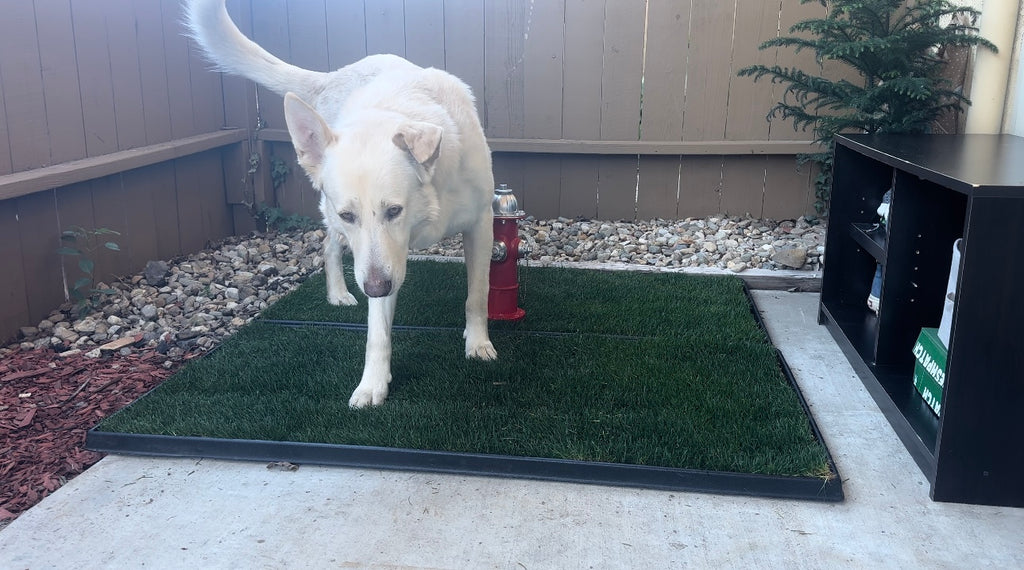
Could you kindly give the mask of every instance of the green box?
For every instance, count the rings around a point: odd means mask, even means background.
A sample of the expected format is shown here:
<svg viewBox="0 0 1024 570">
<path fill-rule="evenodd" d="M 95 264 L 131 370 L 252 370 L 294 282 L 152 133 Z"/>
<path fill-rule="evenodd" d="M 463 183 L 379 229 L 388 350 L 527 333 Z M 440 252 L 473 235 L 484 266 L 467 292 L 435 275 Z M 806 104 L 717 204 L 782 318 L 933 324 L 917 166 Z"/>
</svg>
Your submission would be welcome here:
<svg viewBox="0 0 1024 570">
<path fill-rule="evenodd" d="M 937 335 L 938 329 L 932 328 L 923 328 L 913 349 L 915 359 L 914 376 L 914 385 L 916 389 L 935 414 L 939 414 L 941 410 L 943 390 L 945 379 L 947 356 L 947 350 Z"/>
</svg>

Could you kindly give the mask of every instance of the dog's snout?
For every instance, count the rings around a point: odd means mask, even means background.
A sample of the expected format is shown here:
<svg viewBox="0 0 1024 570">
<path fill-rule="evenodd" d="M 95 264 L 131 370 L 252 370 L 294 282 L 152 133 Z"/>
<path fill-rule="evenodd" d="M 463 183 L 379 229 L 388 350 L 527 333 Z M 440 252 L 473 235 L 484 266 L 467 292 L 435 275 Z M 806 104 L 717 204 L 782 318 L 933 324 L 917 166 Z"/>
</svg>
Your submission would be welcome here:
<svg viewBox="0 0 1024 570">
<path fill-rule="evenodd" d="M 368 297 L 384 297 L 391 293 L 392 288 L 392 284 L 391 280 L 376 280 L 368 279 L 364 284 L 363 289 Z"/>
<path fill-rule="evenodd" d="M 392 291 L 392 281 L 389 274 L 379 269 L 374 268 L 370 270 L 363 284 L 363 291 L 369 297 L 383 297 L 389 295 Z"/>
</svg>

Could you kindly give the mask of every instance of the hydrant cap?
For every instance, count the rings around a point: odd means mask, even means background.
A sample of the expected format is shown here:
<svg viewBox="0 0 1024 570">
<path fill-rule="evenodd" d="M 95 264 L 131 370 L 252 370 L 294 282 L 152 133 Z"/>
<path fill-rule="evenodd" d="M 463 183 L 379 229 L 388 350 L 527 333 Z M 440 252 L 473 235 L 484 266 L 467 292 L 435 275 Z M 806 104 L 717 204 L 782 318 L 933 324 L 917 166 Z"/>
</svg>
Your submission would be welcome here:
<svg viewBox="0 0 1024 570">
<path fill-rule="evenodd" d="M 499 188 L 495 189 L 494 193 L 494 197 L 492 201 L 492 210 L 495 216 L 516 216 L 519 211 L 517 200 L 511 189 L 508 188 L 507 184 L 500 184 Z"/>
</svg>

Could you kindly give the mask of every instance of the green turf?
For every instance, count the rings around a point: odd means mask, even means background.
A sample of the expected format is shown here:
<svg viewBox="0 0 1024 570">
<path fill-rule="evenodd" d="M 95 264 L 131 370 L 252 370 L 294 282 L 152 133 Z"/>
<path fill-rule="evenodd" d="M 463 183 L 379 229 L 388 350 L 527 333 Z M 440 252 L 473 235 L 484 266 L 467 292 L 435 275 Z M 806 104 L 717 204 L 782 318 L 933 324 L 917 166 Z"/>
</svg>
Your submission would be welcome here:
<svg viewBox="0 0 1024 570">
<path fill-rule="evenodd" d="M 287 328 L 258 321 L 239 332 L 214 353 L 189 364 L 152 393 L 97 426 L 99 431 L 377 446 L 582 460 L 774 475 L 821 476 L 828 474 L 826 450 L 815 438 L 797 396 L 778 367 L 772 346 L 753 318 L 739 278 L 529 268 L 523 270 L 525 320 L 519 323 L 492 323 L 492 339 L 500 355 L 496 362 L 469 361 L 463 357 L 465 270 L 461 264 L 410 262 L 409 276 L 400 293 L 395 324 L 446 327 L 454 329 L 394 332 L 391 396 L 381 408 L 350 410 L 346 403 L 360 376 L 366 334 L 323 327 Z M 365 298 L 355 308 L 326 305 L 322 273 L 264 312 L 264 318 L 365 323 Z M 552 337 L 535 331 L 573 333 Z"/>
</svg>

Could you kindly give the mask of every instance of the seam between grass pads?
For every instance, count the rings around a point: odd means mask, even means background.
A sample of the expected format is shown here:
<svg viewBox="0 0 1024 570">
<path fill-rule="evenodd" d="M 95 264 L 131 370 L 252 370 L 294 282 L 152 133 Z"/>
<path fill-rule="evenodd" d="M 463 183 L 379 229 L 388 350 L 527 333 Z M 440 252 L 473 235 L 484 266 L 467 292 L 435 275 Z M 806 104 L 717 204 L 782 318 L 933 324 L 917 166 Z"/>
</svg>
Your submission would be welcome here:
<svg viewBox="0 0 1024 570">
<path fill-rule="evenodd" d="M 164 384 L 88 432 L 87 447 L 105 452 L 256 460 L 515 477 L 596 484 L 831 501 L 843 500 L 841 478 L 785 361 L 770 340 L 743 282 L 733 277 L 600 271 L 556 268 L 523 268 L 522 305 L 528 316 L 520 323 L 491 323 L 492 337 L 500 357 L 494 362 L 464 358 L 465 267 L 460 264 L 410 261 L 406 281 L 399 293 L 393 336 L 391 396 L 380 408 L 350 410 L 346 403 L 361 374 L 365 345 L 365 297 L 354 308 L 327 305 L 323 274 L 315 275 L 211 353 L 186 365 Z"/>
<path fill-rule="evenodd" d="M 368 328 L 367 324 L 317 321 L 289 320 L 266 319 L 261 321 L 266 324 L 295 328 L 310 327 L 324 327 L 352 331 L 366 332 Z M 562 336 L 589 336 L 630 340 L 639 340 L 655 338 L 650 336 L 598 334 L 578 332 L 538 331 L 528 330 L 510 331 L 522 334 L 557 337 Z M 442 332 L 463 331 L 458 327 L 433 327 L 427 326 L 393 325 L 392 331 L 429 332 Z M 511 332 L 498 330 L 490 332 L 493 333 Z"/>
</svg>

